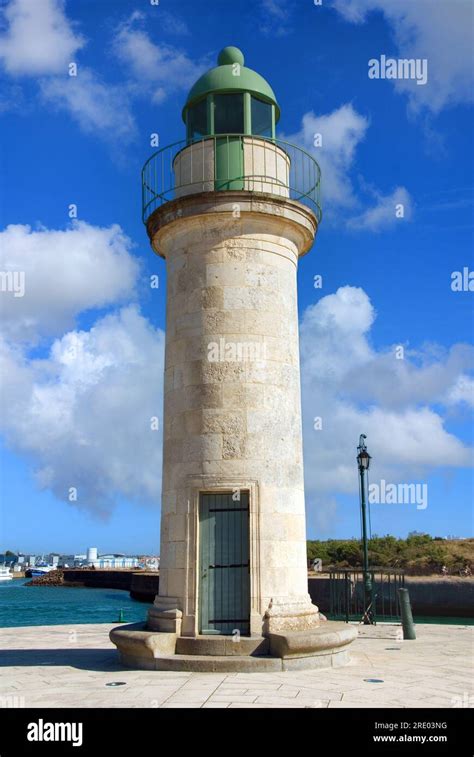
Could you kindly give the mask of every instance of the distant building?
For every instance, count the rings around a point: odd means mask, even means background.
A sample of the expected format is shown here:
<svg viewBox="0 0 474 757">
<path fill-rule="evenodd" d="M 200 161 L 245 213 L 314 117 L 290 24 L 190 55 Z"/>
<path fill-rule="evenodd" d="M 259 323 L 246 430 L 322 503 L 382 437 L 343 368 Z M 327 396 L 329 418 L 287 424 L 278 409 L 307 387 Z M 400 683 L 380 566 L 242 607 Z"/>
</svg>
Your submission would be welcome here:
<svg viewBox="0 0 474 757">
<path fill-rule="evenodd" d="M 86 563 L 87 567 L 102 568 L 134 568 L 139 566 L 139 558 L 135 556 L 127 556 L 121 553 L 99 554 L 97 548 L 93 547 L 87 549 L 87 556 Z"/>
<path fill-rule="evenodd" d="M 75 556 L 72 554 L 66 555 L 68 554 L 63 554 L 59 556 L 58 565 L 58 567 L 62 568 L 67 567 L 74 567 L 75 565 Z"/>
<path fill-rule="evenodd" d="M 15 563 L 17 559 L 17 555 L 7 555 L 2 553 L 1 555 L 0 553 L 0 564 L 2 565 L 11 566 Z"/>
<path fill-rule="evenodd" d="M 150 571 L 158 570 L 160 565 L 160 557 L 141 557 L 141 563 L 145 570 L 152 570 Z"/>
</svg>

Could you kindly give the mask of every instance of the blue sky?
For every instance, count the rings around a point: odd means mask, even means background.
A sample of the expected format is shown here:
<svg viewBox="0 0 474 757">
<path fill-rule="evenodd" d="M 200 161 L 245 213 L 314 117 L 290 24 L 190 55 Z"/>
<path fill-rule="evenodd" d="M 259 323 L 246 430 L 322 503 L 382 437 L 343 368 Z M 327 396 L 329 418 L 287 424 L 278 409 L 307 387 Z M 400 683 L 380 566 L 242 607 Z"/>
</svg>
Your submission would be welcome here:
<svg viewBox="0 0 474 757">
<path fill-rule="evenodd" d="M 185 137 L 180 112 L 188 90 L 200 74 L 215 63 L 220 48 L 231 43 L 242 48 L 248 65 L 269 80 L 281 105 L 280 135 L 312 152 L 322 167 L 323 219 L 313 250 L 301 262 L 298 274 L 308 537 L 351 537 L 359 534 L 355 449 L 359 433 L 364 432 L 373 458 L 372 481 L 428 484 L 429 505 L 372 505 L 372 532 L 403 536 L 413 529 L 439 535 L 472 535 L 473 291 L 452 291 L 452 272 L 472 269 L 473 216 L 472 7 L 470 0 L 406 0 L 324 0 L 320 7 L 309 1 L 162 0 L 157 7 L 145 0 L 12 0 L 3 3 L 0 42 L 2 144 L 1 271 L 25 271 L 25 296 L 2 291 L 2 468 L 0 549 L 84 551 L 92 543 L 104 551 L 158 552 L 162 433 L 150 431 L 149 417 L 161 416 L 165 265 L 151 253 L 140 215 L 140 167 L 151 153 L 150 134 L 157 133 L 163 146 Z M 427 59 L 428 82 L 368 78 L 368 60 L 381 57 Z M 149 288 L 152 274 L 160 275 L 160 289 Z M 68 76 L 69 63 L 77 63 L 77 77 Z M 314 288 L 314 275 L 322 275 L 323 288 Z M 314 147 L 314 134 L 322 134 L 322 146 Z M 322 430 L 314 430 L 314 417 L 322 418 Z M 394 209 L 402 204 L 404 216 L 397 219 Z M 77 220 L 67 213 L 76 204 Z"/>
</svg>

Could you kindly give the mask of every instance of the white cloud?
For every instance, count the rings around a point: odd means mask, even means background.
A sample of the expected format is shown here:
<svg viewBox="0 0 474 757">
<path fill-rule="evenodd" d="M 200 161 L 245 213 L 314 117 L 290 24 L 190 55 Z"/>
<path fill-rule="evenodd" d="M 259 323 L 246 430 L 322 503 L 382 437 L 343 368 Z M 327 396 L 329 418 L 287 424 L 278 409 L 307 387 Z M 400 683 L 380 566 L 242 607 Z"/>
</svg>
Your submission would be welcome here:
<svg viewBox="0 0 474 757">
<path fill-rule="evenodd" d="M 121 496 L 134 502 L 159 503 L 161 479 L 161 460 L 164 333 L 150 324 L 132 303 L 99 318 L 86 331 L 75 328 L 76 316 L 95 308 L 108 308 L 134 299 L 139 266 L 131 254 L 132 243 L 117 224 L 104 229 L 82 222 L 75 222 L 64 231 L 44 229 L 33 231 L 27 226 L 8 226 L 0 237 L 2 256 L 0 271 L 25 273 L 24 297 L 3 290 L 1 296 L 3 334 L 0 340 L 0 430 L 10 447 L 28 460 L 40 487 L 50 489 L 57 498 L 102 516 L 110 512 Z M 77 489 L 77 501 L 68 499 L 71 487 Z M 160 419 L 158 432 L 151 427 L 154 418 Z"/>
<path fill-rule="evenodd" d="M 75 222 L 64 231 L 41 228 L 35 231 L 25 225 L 9 225 L 0 235 L 0 271 L 24 273 L 25 292 L 23 297 L 15 297 L 13 292 L 3 292 L 0 301 L 3 331 L 9 338 L 34 341 L 43 336 L 59 335 L 73 326 L 75 317 L 84 310 L 106 306 L 130 298 L 134 291 L 138 273 L 138 262 L 130 255 L 132 243 L 117 224 L 107 228 L 92 226 L 84 222 Z"/>
<path fill-rule="evenodd" d="M 369 124 L 368 119 L 357 112 L 351 104 L 347 103 L 328 114 L 317 115 L 312 111 L 303 115 L 301 128 L 298 132 L 283 138 L 302 146 L 314 155 L 321 167 L 323 203 L 343 207 L 351 207 L 356 204 L 353 186 L 349 175 L 355 160 L 356 149 L 365 137 Z M 321 135 L 321 146 L 315 147 L 315 135 Z"/>
<path fill-rule="evenodd" d="M 394 225 L 395 221 L 400 220 L 395 214 L 395 205 L 404 204 L 404 220 L 410 219 L 413 211 L 411 197 L 405 187 L 397 187 L 390 195 L 384 195 L 378 190 L 367 185 L 359 174 L 357 190 L 350 177 L 357 164 L 357 148 L 365 138 L 369 125 L 369 119 L 357 112 L 351 103 L 347 103 L 328 114 L 318 115 L 311 111 L 303 115 L 300 130 L 288 136 L 281 137 L 303 147 L 315 157 L 321 168 L 321 190 L 323 210 L 326 221 L 339 223 L 342 217 L 349 228 L 356 230 L 378 231 Z M 362 209 L 367 200 L 362 201 L 361 189 L 376 199 L 376 204 Z M 351 217 L 358 209 L 360 212 Z"/>
<path fill-rule="evenodd" d="M 353 229 L 358 230 L 380 231 L 388 227 L 393 226 L 398 222 L 405 220 L 409 220 L 412 216 L 412 201 L 408 192 L 405 187 L 397 187 L 391 194 L 384 196 L 375 191 L 377 201 L 375 205 L 368 208 L 359 215 L 349 219 L 348 226 Z"/>
<path fill-rule="evenodd" d="M 289 13 L 288 3 L 287 0 L 261 0 L 261 5 L 263 10 L 267 12 L 273 17 L 277 19 L 284 20 L 288 17 Z"/>
<path fill-rule="evenodd" d="M 39 91 L 43 102 L 69 114 L 86 134 L 97 135 L 110 143 L 117 156 L 121 157 L 117 144 L 123 146 L 136 137 L 137 129 L 132 110 L 133 98 L 145 95 L 155 104 L 159 104 L 175 90 L 187 90 L 209 65 L 207 60 L 194 61 L 181 50 L 165 43 L 155 44 L 145 30 L 146 14 L 136 11 L 116 29 L 112 47 L 117 56 L 124 65 L 123 80 L 118 84 L 111 84 L 101 78 L 98 73 L 75 59 L 75 55 L 85 44 L 84 38 L 76 32 L 73 22 L 67 18 L 63 0 L 11 0 L 4 12 L 7 30 L 0 38 L 0 59 L 9 75 L 26 75 L 38 77 Z M 159 11 L 158 18 L 164 33 L 185 35 L 188 31 L 185 23 L 171 13 Z M 20 92 L 0 98 L 0 111 L 15 108 Z M 68 66 L 73 61 L 77 66 L 77 76 L 70 76 Z"/>
<path fill-rule="evenodd" d="M 289 33 L 293 30 L 289 25 L 293 9 L 292 3 L 287 0 L 260 0 L 260 28 L 263 33 L 269 35 L 276 37 L 280 37 Z"/>
<path fill-rule="evenodd" d="M 474 347 L 457 343 L 448 351 L 429 344 L 418 350 L 412 350 L 402 345 L 395 345 L 386 350 L 371 354 L 367 364 L 370 370 L 360 370 L 359 365 L 347 366 L 340 385 L 346 397 L 363 398 L 369 404 L 378 404 L 390 409 L 398 410 L 420 404 L 453 405 L 469 399 L 469 380 L 464 371 L 474 370 Z M 399 360 L 401 347 L 405 354 Z"/>
<path fill-rule="evenodd" d="M 136 130 L 135 120 L 130 110 L 129 92 L 122 86 L 113 86 L 102 82 L 92 70 L 79 66 L 77 76 L 50 77 L 40 80 L 40 88 L 43 99 L 59 109 L 67 111 L 86 133 L 99 134 L 113 143 L 119 140 L 122 145 L 134 137 Z"/>
<path fill-rule="evenodd" d="M 114 51 L 121 62 L 127 66 L 135 82 L 135 88 L 151 94 L 155 102 L 160 102 L 168 96 L 172 91 L 189 89 L 199 76 L 209 67 L 208 62 L 192 60 L 187 54 L 172 46 L 164 43 L 155 44 L 144 28 L 145 15 L 137 11 L 117 28 L 113 44 Z"/>
<path fill-rule="evenodd" d="M 86 133 L 98 135 L 115 144 L 119 139 L 122 145 L 134 137 L 137 128 L 129 105 L 131 94 L 126 86 L 110 85 L 102 81 L 96 73 L 76 60 L 75 55 L 85 44 L 84 38 L 75 32 L 73 23 L 66 17 L 64 1 L 60 0 L 11 0 L 4 13 L 8 28 L 0 39 L 0 57 L 9 75 L 25 75 L 38 77 L 39 91 L 44 101 L 69 114 Z M 0 106 L 0 110 L 15 107 L 10 96 Z M 73 61 L 77 66 L 77 76 L 70 76 L 68 66 Z"/>
<path fill-rule="evenodd" d="M 172 35 L 188 36 L 190 32 L 189 28 L 185 21 L 172 13 L 160 9 L 159 19 L 160 29 L 165 33 Z"/>
<path fill-rule="evenodd" d="M 325 296 L 315 305 L 310 307 L 305 311 L 301 325 L 301 354 L 304 381 L 314 380 L 323 385 L 339 382 L 346 372 L 348 364 L 346 354 L 351 356 L 350 364 L 357 367 L 368 362 L 371 354 L 366 335 L 373 323 L 376 316 L 372 306 L 363 289 L 347 286 L 338 289 L 337 293 Z M 339 349 L 334 350 L 334 339 Z"/>
<path fill-rule="evenodd" d="M 394 80 L 395 89 L 408 95 L 411 109 L 415 111 L 424 108 L 436 113 L 448 106 L 474 101 L 474 69 L 472 65 L 473 25 L 474 8 L 471 0 L 457 0 L 451 3 L 440 0 L 417 0 L 413 2 L 394 0 L 333 0 L 333 6 L 348 22 L 359 23 L 365 22 L 370 11 L 378 11 L 383 14 L 392 28 L 397 48 L 397 56 L 403 58 L 426 58 L 428 62 L 428 84 L 419 87 L 414 80 Z M 380 54 L 388 54 L 392 51 L 380 50 Z"/>
<path fill-rule="evenodd" d="M 383 478 L 389 481 L 411 481 L 443 465 L 455 467 L 471 466 L 473 462 L 472 450 L 446 429 L 442 408 L 465 400 L 466 375 L 474 370 L 474 348 L 464 345 L 454 345 L 449 352 L 429 347 L 417 352 L 405 351 L 405 360 L 396 359 L 395 347 L 377 351 L 370 344 L 370 332 L 376 316 L 369 298 L 362 289 L 346 286 L 325 297 L 305 311 L 301 326 L 302 393 L 306 484 L 309 505 L 316 496 L 320 502 L 337 495 L 357 492 L 357 479 L 354 460 L 356 444 L 360 433 L 367 433 L 371 453 L 374 457 L 372 479 Z M 315 417 L 322 417 L 322 430 L 314 430 Z"/>
<path fill-rule="evenodd" d="M 8 28 L 0 37 L 0 59 L 8 73 L 14 75 L 41 75 L 67 72 L 67 65 L 74 60 L 75 53 L 85 45 L 84 37 L 76 32 L 70 21 L 66 18 L 63 0 L 11 0 L 4 10 L 4 20 Z"/>
<path fill-rule="evenodd" d="M 448 393 L 447 401 L 451 404 L 465 403 L 474 408 L 474 380 L 467 375 L 461 374 L 456 380 Z"/>
<path fill-rule="evenodd" d="M 54 342 L 47 358 L 29 360 L 17 350 L 4 343 L 0 344 L 1 375 L 2 430 L 11 448 L 30 459 L 40 486 L 51 490 L 59 500 L 68 502 L 71 487 L 77 488 L 77 501 L 71 504 L 103 516 L 112 510 L 118 497 L 124 497 L 136 502 L 159 502 L 161 482 L 161 431 L 152 431 L 151 418 L 158 417 L 161 423 L 164 335 L 149 324 L 134 307 L 127 307 L 96 322 L 90 331 L 71 331 Z"/>
</svg>

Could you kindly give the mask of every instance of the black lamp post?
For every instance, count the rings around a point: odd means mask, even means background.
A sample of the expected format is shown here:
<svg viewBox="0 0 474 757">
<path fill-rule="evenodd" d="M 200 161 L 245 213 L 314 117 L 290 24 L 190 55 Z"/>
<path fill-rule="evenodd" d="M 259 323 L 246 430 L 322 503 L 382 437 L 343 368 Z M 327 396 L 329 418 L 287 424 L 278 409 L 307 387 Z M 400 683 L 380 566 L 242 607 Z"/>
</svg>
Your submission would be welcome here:
<svg viewBox="0 0 474 757">
<path fill-rule="evenodd" d="M 371 577 L 369 572 L 368 551 L 367 524 L 366 484 L 367 472 L 369 468 L 371 457 L 368 453 L 365 443 L 366 435 L 360 434 L 357 459 L 360 479 L 360 499 L 362 527 L 363 565 L 364 601 L 364 611 L 363 620 L 364 624 L 373 624 L 373 614 L 371 609 L 372 597 L 372 586 Z"/>
</svg>

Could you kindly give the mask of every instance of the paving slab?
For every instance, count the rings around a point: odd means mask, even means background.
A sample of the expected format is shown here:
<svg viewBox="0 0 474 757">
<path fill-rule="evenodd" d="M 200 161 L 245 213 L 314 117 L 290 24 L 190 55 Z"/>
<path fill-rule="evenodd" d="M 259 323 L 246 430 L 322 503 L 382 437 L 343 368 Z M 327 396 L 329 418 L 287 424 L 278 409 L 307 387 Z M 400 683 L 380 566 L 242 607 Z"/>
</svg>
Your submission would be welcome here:
<svg viewBox="0 0 474 757">
<path fill-rule="evenodd" d="M 341 668 L 249 673 L 192 673 L 188 671 L 152 671 L 126 669 L 119 664 L 116 650 L 107 636 L 115 624 L 93 624 L 85 626 L 44 626 L 0 629 L 0 707 L 17 706 L 55 708 L 67 707 L 200 708 L 366 708 L 371 707 L 394 708 L 427 707 L 431 708 L 474 707 L 473 668 L 474 626 L 417 625 L 417 640 L 404 642 L 398 638 L 400 629 L 394 625 L 364 629 L 352 646 L 350 665 Z M 369 679 L 380 679 L 384 683 L 371 683 Z M 106 686 L 125 681 L 125 686 Z"/>
</svg>

